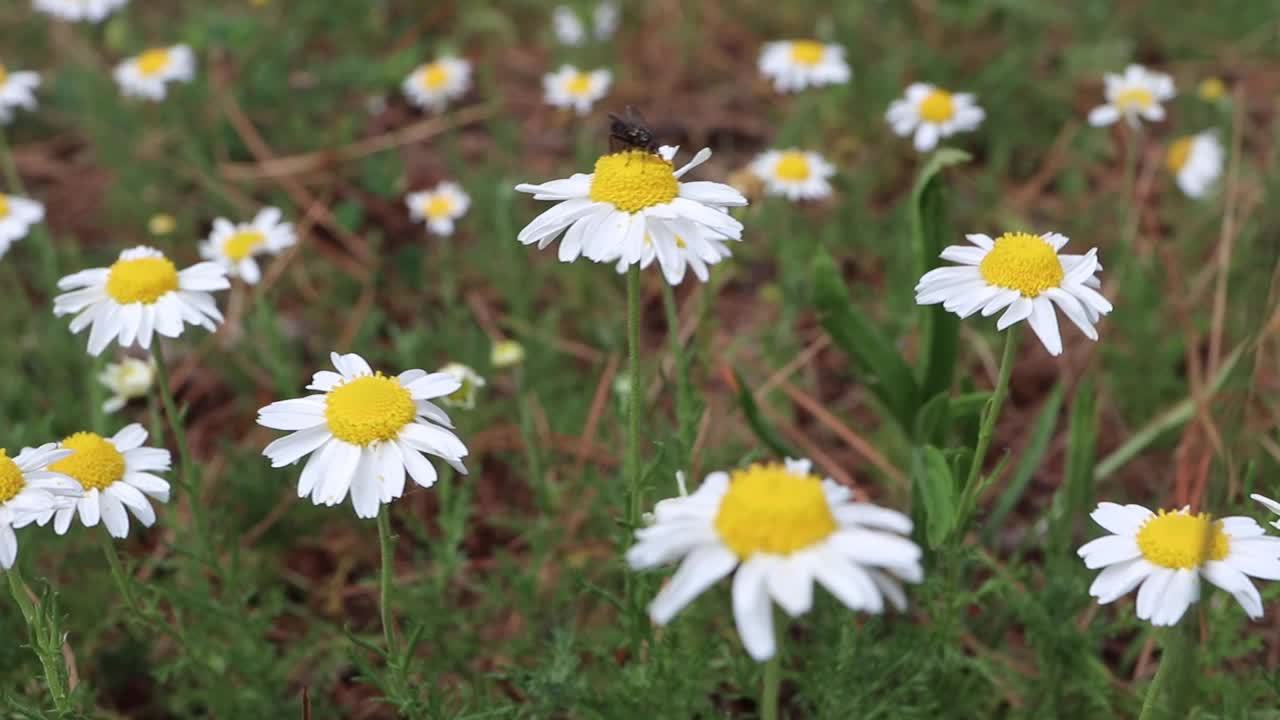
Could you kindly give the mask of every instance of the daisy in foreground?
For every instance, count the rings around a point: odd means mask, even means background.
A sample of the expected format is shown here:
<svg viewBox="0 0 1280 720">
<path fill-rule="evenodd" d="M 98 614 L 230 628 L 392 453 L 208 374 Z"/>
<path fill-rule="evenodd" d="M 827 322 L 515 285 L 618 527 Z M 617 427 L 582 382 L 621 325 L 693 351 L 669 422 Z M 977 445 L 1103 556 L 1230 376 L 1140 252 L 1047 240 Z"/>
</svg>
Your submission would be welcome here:
<svg viewBox="0 0 1280 720">
<path fill-rule="evenodd" d="M 12 120 L 14 108 L 22 108 L 29 110 L 35 110 L 37 102 L 33 92 L 40 84 L 40 78 L 37 73 L 30 71 L 10 71 L 4 65 L 0 65 L 0 124 L 7 124 Z"/>
<path fill-rule="evenodd" d="M 11 195 L 0 194 L 0 259 L 6 254 L 12 243 L 25 237 L 31 226 L 42 221 L 45 213 L 44 207 L 39 203 L 29 199 Z"/>
<path fill-rule="evenodd" d="M 573 108 L 579 116 L 587 114 L 593 105 L 607 95 L 611 84 L 612 74 L 608 69 L 599 69 L 588 72 L 581 71 L 570 65 L 562 65 L 560 69 L 543 77 L 544 96 L 547 103 L 557 108 Z"/>
<path fill-rule="evenodd" d="M 1168 148 L 1166 156 L 1166 166 L 1175 177 L 1178 187 L 1187 195 L 1194 198 L 1203 197 L 1222 174 L 1224 161 L 1224 150 L 1216 132 L 1211 130 L 1176 139 Z"/>
<path fill-rule="evenodd" d="M 1054 308 L 1055 304 L 1091 341 L 1099 338 L 1094 325 L 1112 309 L 1112 304 L 1094 289 L 1101 286 L 1094 273 L 1102 270 L 1094 248 L 1084 255 L 1058 254 L 1069 240 L 1059 233 L 1034 234 L 1011 231 L 994 240 L 986 234 L 970 234 L 965 236 L 975 247 L 953 245 L 944 249 L 939 257 L 962 265 L 933 269 L 925 274 L 915 287 L 917 303 L 923 305 L 942 303 L 946 310 L 964 318 L 979 312 L 986 318 L 1004 309 L 997 323 L 997 330 L 1004 330 L 1016 322 L 1027 320 L 1047 351 L 1054 356 L 1062 353 L 1062 342 Z"/>
<path fill-rule="evenodd" d="M 780 93 L 795 92 L 806 88 L 847 83 L 851 76 L 851 72 L 844 58 L 844 48 L 836 44 L 826 44 L 813 40 L 793 40 L 766 43 L 762 48 L 759 58 L 758 65 L 761 73 L 772 80 L 775 90 Z"/>
<path fill-rule="evenodd" d="M 76 504 L 47 513 L 38 520 L 42 526 L 53 516 L 55 532 L 60 535 L 67 532 L 74 516 L 78 514 L 82 525 L 93 528 L 101 521 L 113 538 L 125 538 L 128 534 L 130 513 L 146 528 L 154 524 L 156 516 L 149 498 L 165 504 L 169 500 L 170 484 L 153 473 L 170 471 L 171 460 L 169 450 L 142 446 L 149 435 L 139 423 L 126 426 L 109 439 L 88 431 L 76 433 L 62 440 L 59 447 L 69 452 L 68 456 L 50 465 L 49 469 L 72 478 L 83 490 L 83 495 Z"/>
<path fill-rule="evenodd" d="M 12 567 L 16 559 L 18 548 L 17 537 L 13 530 L 37 521 L 50 512 L 74 503 L 80 495 L 79 485 L 69 478 L 50 469 L 49 465 L 70 454 L 52 442 L 36 448 L 25 448 L 15 457 L 9 457 L 5 449 L 0 448 L 0 567 L 7 570 Z"/>
<path fill-rule="evenodd" d="M 1155 122 L 1165 119 L 1165 112 L 1162 103 L 1172 99 L 1175 94 L 1172 78 L 1166 74 L 1150 71 L 1140 65 L 1132 64 L 1127 67 L 1122 75 L 1107 73 L 1104 77 L 1105 103 L 1089 112 L 1088 122 L 1095 127 L 1111 125 L 1123 117 L 1131 127 L 1137 128 L 1140 124 L 1140 119 Z"/>
<path fill-rule="evenodd" d="M 886 113 L 886 118 L 895 133 L 903 138 L 914 133 L 913 144 L 918 152 L 928 152 L 936 147 L 939 140 L 957 133 L 975 130 L 985 118 L 985 112 L 975 104 L 975 95 L 968 93 L 953 93 L 926 83 L 914 83 L 907 88 L 903 97 L 891 103 Z"/>
<path fill-rule="evenodd" d="M 224 268 L 216 263 L 202 262 L 181 271 L 158 250 L 144 245 L 121 251 L 118 260 L 109 267 L 85 270 L 63 278 L 58 282 L 59 289 L 69 290 L 54 299 L 54 313 L 58 316 L 77 314 L 69 324 L 73 334 L 91 326 L 88 344 L 90 355 L 99 355 L 114 338 L 123 349 L 136 343 L 144 349 L 149 349 L 154 334 L 175 338 L 182 334 L 186 323 L 213 331 L 223 319 L 210 292 L 229 288 Z"/>
<path fill-rule="evenodd" d="M 757 157 L 750 165 L 751 172 L 763 182 L 768 194 L 784 196 L 792 201 L 817 200 L 829 197 L 831 193 L 831 186 L 828 179 L 835 174 L 835 168 L 818 153 L 793 149 L 783 150 L 768 150 Z"/>
<path fill-rule="evenodd" d="M 689 163 L 676 171 L 671 161 L 679 148 L 664 146 L 656 154 L 634 149 L 599 157 L 594 172 L 541 184 L 519 184 L 515 190 L 534 194 L 534 199 L 556 201 L 556 205 L 541 214 L 519 232 L 518 240 L 525 245 L 536 243 L 540 250 L 564 234 L 559 247 L 559 259 L 570 263 L 581 255 L 598 262 L 620 262 L 624 267 L 657 258 L 669 283 L 679 283 L 688 264 L 701 276 L 705 268 L 726 256 L 722 240 L 741 240 L 743 225 L 727 213 L 727 208 L 747 205 L 747 199 L 729 185 L 710 181 L 680 182 L 681 177 L 711 157 L 710 149 L 700 150 Z"/>
<path fill-rule="evenodd" d="M 338 372 L 323 370 L 316 373 L 307 388 L 320 394 L 276 402 L 259 410 L 258 423 L 272 429 L 295 431 L 269 444 L 263 452 L 275 468 L 289 465 L 310 454 L 299 479 L 298 497 L 310 495 L 314 504 L 332 506 L 343 502 L 349 491 L 356 514 L 364 519 L 376 516 L 381 506 L 403 494 L 406 472 L 420 487 L 430 487 L 437 481 L 437 472 L 423 453 L 440 457 L 461 474 L 467 473 L 462 461 L 469 451 L 455 435 L 448 415 L 431 400 L 453 394 L 462 384 L 454 375 L 412 369 L 393 377 L 374 372 L 360 355 L 331 353 L 331 361 Z"/>
<path fill-rule="evenodd" d="M 1110 603 L 1138 587 L 1137 616 L 1157 626 L 1175 625 L 1198 596 L 1201 577 L 1232 595 L 1252 620 L 1263 616 L 1263 605 L 1259 592 L 1248 577 L 1280 581 L 1280 538 L 1265 535 L 1265 530 L 1249 517 L 1237 516 L 1215 520 L 1205 513 L 1191 514 L 1187 508 L 1154 513 L 1142 506 L 1103 502 L 1090 516 L 1111 534 L 1082 545 L 1078 553 L 1089 569 L 1105 568 L 1094 581 L 1089 592 L 1102 604 Z"/>
<path fill-rule="evenodd" d="M 155 101 L 163 100 L 166 94 L 166 86 L 171 82 L 191 82 L 195 72 L 195 57 L 190 47 L 181 44 L 168 47 L 152 48 L 119 64 L 114 71 L 114 76 L 124 95 Z"/>
<path fill-rule="evenodd" d="M 33 5 L 37 11 L 68 21 L 87 21 L 95 23 L 102 21 L 113 12 L 127 4 L 128 0 L 34 0 Z"/>
<path fill-rule="evenodd" d="M 204 259 L 215 262 L 225 268 L 229 276 L 242 278 L 248 285 L 256 284 L 261 277 L 261 271 L 254 256 L 263 254 L 276 255 L 297 242 L 293 227 L 290 223 L 281 222 L 282 214 L 278 208 L 270 207 L 260 211 L 251 222 L 235 224 L 224 218 L 214 219 L 211 235 L 199 248 L 200 254 Z"/>
<path fill-rule="evenodd" d="M 814 580 L 850 609 L 882 613 L 886 600 L 900 610 L 907 605 L 901 582 L 920 582 L 923 577 L 920 548 L 904 536 L 912 530 L 911 520 L 899 512 L 869 504 L 852 502 L 850 490 L 813 474 L 808 460 L 787 460 L 785 464 L 753 465 L 741 471 L 711 473 L 693 494 L 663 500 L 655 506 L 652 525 L 636 531 L 637 542 L 626 555 L 632 569 L 644 569 L 681 561 L 678 571 L 648 607 L 652 621 L 662 626 L 712 584 L 735 571 L 732 590 L 733 610 L 738 632 L 750 656 L 757 661 L 769 660 L 776 652 L 771 598 L 793 618 L 812 608 Z"/>
<path fill-rule="evenodd" d="M 131 399 L 146 397 L 155 379 L 157 369 L 154 358 L 144 360 L 132 357 L 127 357 L 118 363 L 108 363 L 98 377 L 99 382 L 111 392 L 111 396 L 101 405 L 104 413 L 114 413 L 124 408 Z"/>
<path fill-rule="evenodd" d="M 455 221 L 461 218 L 469 209 L 470 197 L 457 183 L 444 181 L 431 190 L 411 193 L 406 196 L 406 203 L 412 219 L 416 222 L 425 221 L 428 232 L 447 237 L 453 234 Z"/>
<path fill-rule="evenodd" d="M 443 110 L 449 102 L 462 96 L 470 88 L 471 65 L 468 61 L 452 56 L 444 56 L 434 61 L 416 68 L 402 81 L 402 90 L 410 102 L 415 106 L 438 112 Z"/>
</svg>

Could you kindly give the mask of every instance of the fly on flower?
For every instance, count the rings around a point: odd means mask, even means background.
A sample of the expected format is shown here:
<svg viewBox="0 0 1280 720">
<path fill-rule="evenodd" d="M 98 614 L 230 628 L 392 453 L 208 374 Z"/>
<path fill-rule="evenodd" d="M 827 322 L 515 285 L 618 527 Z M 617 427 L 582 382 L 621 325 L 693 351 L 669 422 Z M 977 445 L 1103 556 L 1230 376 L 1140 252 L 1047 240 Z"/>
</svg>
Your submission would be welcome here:
<svg viewBox="0 0 1280 720">
<path fill-rule="evenodd" d="M 624 118 L 613 113 L 608 114 L 611 122 L 609 137 L 612 150 L 616 150 L 615 142 L 623 148 L 640 150 L 657 154 L 658 148 L 655 133 L 650 129 L 640 113 L 631 106 L 626 106 Z"/>
</svg>

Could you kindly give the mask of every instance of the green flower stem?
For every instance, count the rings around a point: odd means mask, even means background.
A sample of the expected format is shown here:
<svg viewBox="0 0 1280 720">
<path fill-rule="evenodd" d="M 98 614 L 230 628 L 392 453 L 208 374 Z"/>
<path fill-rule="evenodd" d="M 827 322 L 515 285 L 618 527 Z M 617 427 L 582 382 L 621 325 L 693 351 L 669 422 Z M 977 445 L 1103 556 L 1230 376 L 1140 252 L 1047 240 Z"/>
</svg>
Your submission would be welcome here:
<svg viewBox="0 0 1280 720">
<path fill-rule="evenodd" d="M 1138 720 L 1157 720 L 1163 718 L 1186 717 L 1186 702 L 1187 692 L 1194 683 L 1194 651 L 1188 633 L 1193 624 L 1194 613 L 1188 613 L 1181 623 L 1163 630 L 1162 653 L 1156 673 L 1147 690 Z M 1183 623 L 1189 625 L 1185 629 Z"/>
<path fill-rule="evenodd" d="M 168 422 L 169 430 L 177 447 L 179 458 L 179 484 L 188 493 L 197 551 L 200 558 L 212 563 L 214 557 L 210 555 L 204 515 L 204 508 L 198 494 L 198 484 L 194 476 L 194 466 L 182 420 L 177 410 L 169 379 L 169 369 L 162 343 L 157 341 L 153 348 L 153 355 L 156 361 L 157 369 L 156 374 L 160 388 L 162 401 Z"/>
<path fill-rule="evenodd" d="M 97 534 L 100 545 L 107 560 L 111 572 L 129 609 L 138 617 L 144 615 L 133 593 L 132 580 L 124 569 L 114 542 L 104 525 Z"/>
<path fill-rule="evenodd" d="M 390 598 L 394 581 L 394 539 L 391 533 L 389 515 L 389 505 L 382 504 L 377 515 L 381 561 L 379 596 L 380 614 L 389 661 L 399 658 L 398 643 L 393 624 L 390 603 Z"/>
<path fill-rule="evenodd" d="M 57 630 L 49 631 L 45 624 L 46 620 L 38 607 L 31 600 L 27 586 L 21 576 L 17 564 L 5 572 L 13 596 L 28 626 L 31 645 L 41 664 L 54 707 L 60 717 L 71 711 L 71 707 L 63 673 L 63 663 L 60 650 L 61 642 Z"/>
<path fill-rule="evenodd" d="M 956 530 L 963 533 L 972 506 L 975 502 L 980 483 L 979 479 L 994 432 L 995 426 L 1007 394 L 1016 352 L 1019 328 L 1015 325 L 1007 329 L 1003 351 L 996 384 L 982 416 L 977 443 L 962 492 Z"/>
<path fill-rule="evenodd" d="M 544 511 L 550 511 L 555 507 L 558 494 L 544 472 L 540 447 L 529 396 L 533 391 L 525 386 L 523 368 L 516 367 L 513 374 L 520 429 L 525 448 L 525 454 L 530 474 L 540 505 Z"/>
<path fill-rule="evenodd" d="M 1121 249 L 1124 253 L 1128 253 L 1135 242 L 1139 223 L 1139 214 L 1136 206 L 1135 189 L 1138 159 L 1139 155 L 1138 150 L 1142 139 L 1141 128 L 1130 128 L 1126 135 L 1126 151 L 1125 156 L 1123 193 L 1121 197 L 1122 207 L 1121 217 L 1122 227 Z"/>
<path fill-rule="evenodd" d="M 629 494 L 627 520 L 632 529 L 639 525 L 642 499 L 641 476 L 639 453 L 640 432 L 639 428 L 641 408 L 642 386 L 640 379 L 640 299 L 640 269 L 638 264 L 633 264 L 628 268 L 627 283 L 627 326 L 629 396 L 626 443 L 625 469 L 627 477 Z"/>
<path fill-rule="evenodd" d="M 680 336 L 678 306 L 674 288 L 665 281 L 662 286 L 668 333 L 673 361 L 672 375 L 674 375 L 677 394 L 676 411 L 678 430 L 679 447 L 678 468 L 687 474 L 696 420 L 693 416 L 693 400 L 689 380 L 688 361 Z"/>
<path fill-rule="evenodd" d="M 765 664 L 760 700 L 758 711 L 762 720 L 778 720 L 780 713 L 781 668 L 783 652 L 783 640 L 785 636 L 785 629 L 779 623 L 775 628 L 776 638 L 775 653 Z"/>
</svg>

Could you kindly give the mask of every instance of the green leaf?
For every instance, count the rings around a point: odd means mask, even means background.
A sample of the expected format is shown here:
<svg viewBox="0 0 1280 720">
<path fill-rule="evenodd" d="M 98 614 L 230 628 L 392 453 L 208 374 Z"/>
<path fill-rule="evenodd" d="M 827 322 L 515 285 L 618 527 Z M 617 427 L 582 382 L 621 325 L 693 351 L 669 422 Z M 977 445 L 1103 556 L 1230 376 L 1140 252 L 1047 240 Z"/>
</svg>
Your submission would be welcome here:
<svg viewBox="0 0 1280 720">
<path fill-rule="evenodd" d="M 1064 393 L 1064 386 L 1058 382 L 1047 399 L 1032 426 L 1029 441 L 1008 484 L 998 500 L 993 510 L 984 521 L 984 537 L 989 544 L 995 529 L 1002 525 L 1005 518 L 1023 495 L 1036 471 L 1040 468 L 1052 438 Z"/>
<path fill-rule="evenodd" d="M 832 340 L 854 361 L 860 371 L 868 375 L 868 387 L 887 406 L 905 433 L 912 430 L 919 394 L 917 385 L 911 370 L 889 341 L 852 303 L 839 271 L 831 257 L 824 251 L 819 251 L 813 265 L 815 302 L 819 321 Z"/>
<path fill-rule="evenodd" d="M 936 549 L 945 541 L 955 527 L 958 497 L 954 477 L 943 453 L 935 447 L 928 445 L 915 447 L 912 452 L 911 469 L 912 480 L 925 507 L 926 535 L 929 546 Z"/>
<path fill-rule="evenodd" d="M 1092 501 L 1094 482 L 1094 469 L 1096 461 L 1097 423 L 1096 399 L 1092 380 L 1087 377 L 1079 383 L 1073 397 L 1067 442 L 1067 452 L 1064 483 L 1055 496 L 1049 520 L 1049 527 L 1052 547 L 1059 549 L 1065 548 L 1071 542 L 1077 520 L 1084 515 Z"/>
<path fill-rule="evenodd" d="M 913 431 L 913 436 L 918 443 L 940 443 L 942 434 L 949 427 L 950 409 L 950 397 L 945 393 L 939 393 L 924 403 L 916 414 Z"/>
<path fill-rule="evenodd" d="M 749 386 L 735 367 L 733 371 L 738 390 L 738 402 L 750 427 L 759 440 L 767 446 L 779 457 L 803 457 L 794 451 L 769 423 L 765 419 L 755 401 Z"/>
</svg>

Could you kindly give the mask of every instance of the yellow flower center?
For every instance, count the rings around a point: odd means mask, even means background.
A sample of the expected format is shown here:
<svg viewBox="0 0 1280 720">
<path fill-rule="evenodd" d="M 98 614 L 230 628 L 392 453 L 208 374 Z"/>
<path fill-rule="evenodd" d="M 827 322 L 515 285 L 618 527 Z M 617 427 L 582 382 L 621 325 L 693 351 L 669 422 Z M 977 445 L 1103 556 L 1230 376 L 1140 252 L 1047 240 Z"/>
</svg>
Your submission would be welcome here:
<svg viewBox="0 0 1280 720">
<path fill-rule="evenodd" d="M 431 63 L 422 70 L 420 76 L 420 83 L 428 90 L 434 91 L 443 87 L 447 82 L 449 78 L 449 73 L 447 67 L 440 63 Z"/>
<path fill-rule="evenodd" d="M 678 195 L 678 182 L 674 175 L 674 165 L 655 154 L 640 150 L 629 150 L 604 156 L 597 160 L 590 190 L 590 199 L 596 202 L 609 202 L 622 212 L 633 213 L 649 207 L 670 202 Z"/>
<path fill-rule="evenodd" d="M 800 40 L 791 42 L 791 57 L 792 61 L 799 65 L 810 66 L 815 66 L 823 59 L 825 52 L 825 47 L 822 43 L 811 40 Z"/>
<path fill-rule="evenodd" d="M 944 90 L 934 89 L 919 103 L 919 114 L 923 120 L 930 123 L 941 123 L 951 119 L 954 113 L 954 103 L 952 94 Z"/>
<path fill-rule="evenodd" d="M 1019 291 L 1024 297 L 1034 298 L 1047 289 L 1059 287 L 1064 277 L 1062 265 L 1053 247 L 1039 236 L 1026 233 L 1006 233 L 998 239 L 979 265 L 980 274 L 990 285 Z"/>
<path fill-rule="evenodd" d="M 9 213 L 9 205 L 8 200 L 6 195 L 0 194 L 0 218 L 6 217 Z"/>
<path fill-rule="evenodd" d="M 140 74 L 144 76 L 153 76 L 163 71 L 170 64 L 170 53 L 168 49 L 162 48 L 157 48 L 144 51 L 137 59 L 136 66 Z"/>
<path fill-rule="evenodd" d="M 837 528 L 823 490 L 821 480 L 815 476 L 799 476 L 789 472 L 781 463 L 753 464 L 746 469 L 733 472 L 728 490 L 722 500 L 713 525 L 724 543 L 742 559 L 761 553 L 786 555 L 806 548 L 826 538 Z"/>
<path fill-rule="evenodd" d="M 129 260 L 119 260 L 110 267 L 106 286 L 107 294 L 119 304 L 141 303 L 151 304 L 167 293 L 177 290 L 179 282 L 178 273 L 173 263 L 165 257 L 148 256 Z"/>
<path fill-rule="evenodd" d="M 810 169 L 808 160 L 805 154 L 801 152 L 790 151 L 782 154 L 775 168 L 775 174 L 779 179 L 796 182 L 807 180 L 810 176 Z"/>
<path fill-rule="evenodd" d="M 1151 91 L 1142 87 L 1129 87 L 1117 93 L 1112 104 L 1123 111 L 1131 111 L 1146 110 L 1154 105 L 1155 100 Z"/>
<path fill-rule="evenodd" d="M 25 487 L 25 481 L 21 470 L 12 459 L 8 457 L 7 452 L 4 448 L 0 448 L 0 504 L 6 503 L 17 495 Z"/>
<path fill-rule="evenodd" d="M 1210 77 L 1202 80 L 1198 87 L 1198 93 L 1201 99 L 1210 102 L 1218 100 L 1222 98 L 1226 91 L 1226 85 L 1219 77 Z"/>
<path fill-rule="evenodd" d="M 1171 144 L 1166 153 L 1166 164 L 1169 170 L 1175 174 L 1179 173 L 1185 166 L 1190 156 L 1193 141 L 1193 137 L 1184 137 L 1178 139 Z"/>
<path fill-rule="evenodd" d="M 581 96 L 586 95 L 590 92 L 592 84 L 590 75 L 586 73 L 577 73 L 566 82 L 565 89 L 570 95 L 577 96 Z"/>
<path fill-rule="evenodd" d="M 374 442 L 396 439 L 403 427 L 416 417 L 416 406 L 408 390 L 401 385 L 397 379 L 378 373 L 372 376 L 359 377 L 332 390 L 326 397 L 325 417 L 329 428 L 335 437 L 354 445 L 364 446 Z"/>
<path fill-rule="evenodd" d="M 1201 567 L 1207 560 L 1221 561 L 1228 555 L 1230 541 L 1222 529 L 1222 521 L 1212 521 L 1210 514 L 1202 513 L 1194 515 L 1181 511 L 1167 512 L 1161 509 L 1158 514 L 1147 521 L 1137 534 L 1136 540 L 1143 557 L 1151 563 L 1170 569 L 1188 569 Z"/>
<path fill-rule="evenodd" d="M 72 450 L 73 454 L 49 466 L 49 470 L 67 475 L 79 482 L 87 490 L 103 490 L 123 478 L 126 466 L 124 457 L 111 442 L 92 432 L 78 432 L 64 439 L 61 443 L 62 448 Z"/>
<path fill-rule="evenodd" d="M 224 242 L 223 250 L 229 259 L 238 262 L 248 257 L 259 247 L 265 243 L 266 239 L 261 232 L 254 230 L 237 231 Z"/>
<path fill-rule="evenodd" d="M 424 214 L 429 218 L 436 219 L 448 217 L 453 209 L 453 202 L 448 196 L 442 195 L 435 195 L 428 200 L 423 209 Z"/>
<path fill-rule="evenodd" d="M 0 86 L 7 82 L 8 77 L 8 73 L 6 69 L 3 65 L 0 65 Z"/>
</svg>

